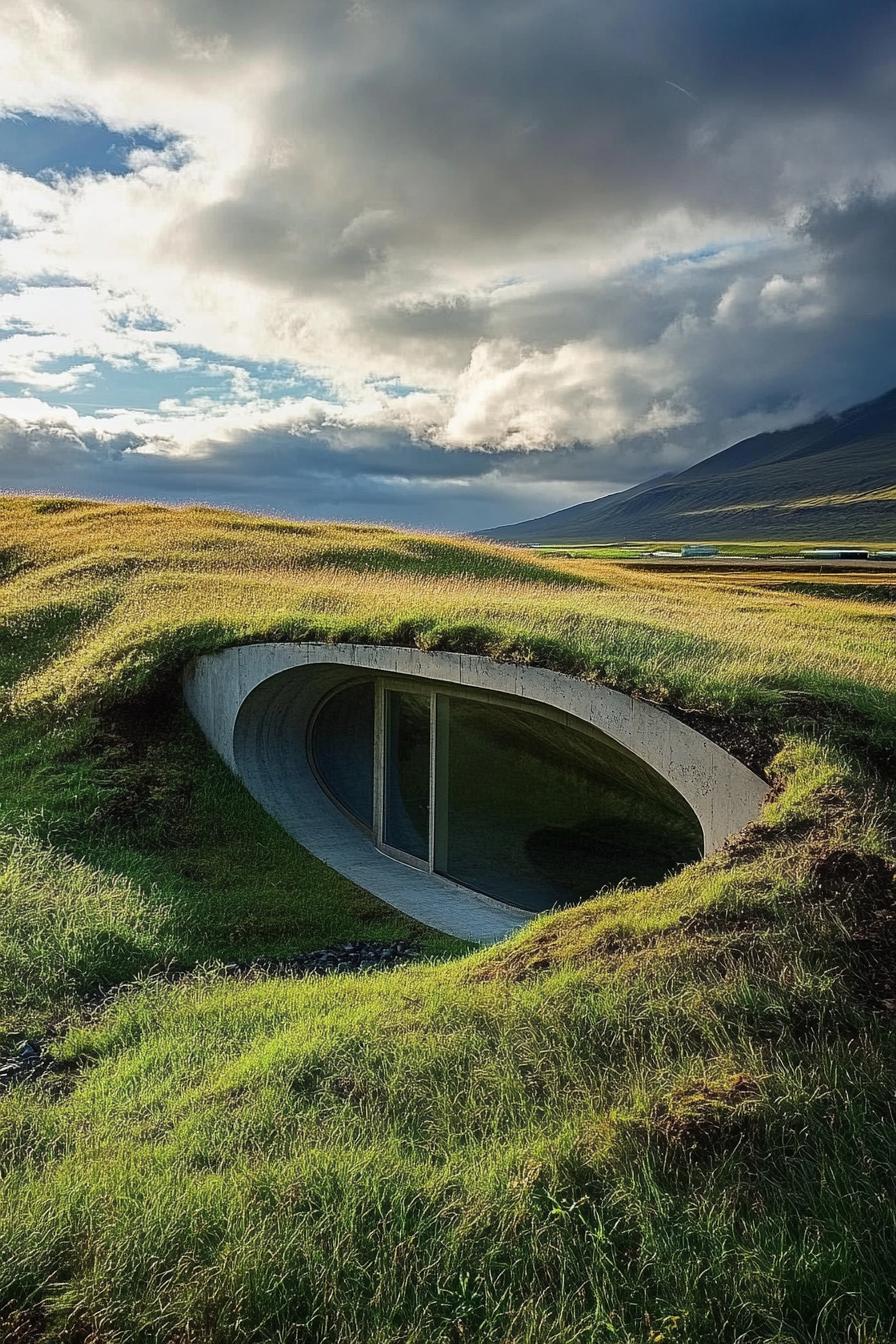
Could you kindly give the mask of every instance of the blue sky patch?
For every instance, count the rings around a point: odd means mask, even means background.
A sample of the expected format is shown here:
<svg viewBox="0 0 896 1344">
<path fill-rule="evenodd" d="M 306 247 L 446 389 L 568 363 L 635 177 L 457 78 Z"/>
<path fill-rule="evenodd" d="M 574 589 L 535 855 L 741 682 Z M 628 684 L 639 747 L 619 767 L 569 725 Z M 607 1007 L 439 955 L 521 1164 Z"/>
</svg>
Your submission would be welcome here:
<svg viewBox="0 0 896 1344">
<path fill-rule="evenodd" d="M 253 380 L 253 394 L 264 400 L 310 397 L 332 400 L 332 389 L 318 380 L 304 376 L 287 362 L 260 362 L 222 358 L 196 347 L 175 346 L 181 357 L 191 362 L 177 369 L 156 370 L 138 361 L 127 367 L 117 366 L 96 356 L 81 354 L 52 361 L 40 366 L 43 373 L 59 373 L 80 365 L 93 364 L 95 371 L 82 375 L 76 387 L 65 389 L 43 388 L 0 379 L 0 396 L 19 396 L 30 393 L 51 405 L 69 406 L 86 415 L 109 410 L 134 410 L 157 411 L 162 400 L 177 400 L 187 405 L 194 400 L 206 398 L 223 405 L 232 401 L 232 378 L 227 369 L 243 368 Z M 14 333 L 7 327 L 0 335 Z"/>
<path fill-rule="evenodd" d="M 26 176 L 57 175 L 72 177 L 87 172 L 124 176 L 131 171 L 127 157 L 135 149 L 158 150 L 174 144 L 176 139 L 157 129 L 129 132 L 117 132 L 97 120 L 70 120 L 27 113 L 10 113 L 0 119 L 0 163 Z"/>
</svg>

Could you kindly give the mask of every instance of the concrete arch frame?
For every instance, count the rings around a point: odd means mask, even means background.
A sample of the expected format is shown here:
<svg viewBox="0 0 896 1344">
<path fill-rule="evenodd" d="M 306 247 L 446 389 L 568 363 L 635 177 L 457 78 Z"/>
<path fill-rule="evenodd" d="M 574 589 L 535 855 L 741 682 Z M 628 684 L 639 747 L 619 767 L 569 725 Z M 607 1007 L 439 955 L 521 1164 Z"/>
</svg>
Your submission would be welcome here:
<svg viewBox="0 0 896 1344">
<path fill-rule="evenodd" d="M 710 740 L 656 707 L 595 683 L 539 668 L 499 662 L 483 657 L 388 646 L 308 643 L 273 643 L 236 646 L 194 659 L 184 672 L 183 687 L 187 705 L 210 743 L 259 803 L 303 846 L 362 887 L 416 920 L 454 936 L 487 944 L 523 926 L 532 915 L 387 856 L 337 806 L 320 785 L 307 753 L 308 728 L 319 704 L 332 690 L 364 674 L 406 678 L 544 709 L 568 728 L 596 732 L 665 778 L 692 810 L 702 828 L 705 852 L 710 853 L 757 816 L 769 788 L 764 781 Z"/>
</svg>

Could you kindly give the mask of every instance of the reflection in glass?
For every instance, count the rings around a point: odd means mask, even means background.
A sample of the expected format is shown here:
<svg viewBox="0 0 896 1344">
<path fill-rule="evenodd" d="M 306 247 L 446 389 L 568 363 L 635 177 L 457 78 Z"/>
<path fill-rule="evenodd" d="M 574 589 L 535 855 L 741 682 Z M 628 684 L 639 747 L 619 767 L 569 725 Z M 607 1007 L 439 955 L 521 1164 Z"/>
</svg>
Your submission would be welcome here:
<svg viewBox="0 0 896 1344">
<path fill-rule="evenodd" d="M 312 758 L 318 775 L 333 797 L 352 815 L 370 829 L 373 821 L 374 680 L 367 680 L 353 683 L 329 697 L 320 708 L 313 725 Z"/>
<path fill-rule="evenodd" d="M 694 815 L 671 787 L 640 763 L 610 744 L 562 726 L 546 717 L 509 706 L 447 697 L 439 708 L 435 867 L 456 882 L 523 909 L 534 910 L 578 902 L 601 888 L 629 879 L 640 885 L 653 883 L 701 854 L 701 831 Z"/>
<path fill-rule="evenodd" d="M 610 741 L 511 703 L 437 693 L 434 698 L 435 723 L 433 869 L 460 884 L 527 911 L 572 904 L 620 882 L 650 885 L 702 853 L 702 833 L 693 812 L 671 786 L 645 764 Z M 346 811 L 372 832 L 375 842 L 427 868 L 430 862 L 431 698 L 429 690 L 383 687 L 383 730 L 375 747 L 375 679 L 352 681 L 323 702 L 313 724 L 310 747 L 319 780 Z M 382 825 L 374 820 L 375 778 L 382 784 Z"/>
<path fill-rule="evenodd" d="M 426 693 L 387 690 L 385 696 L 383 841 L 389 846 L 421 860 L 429 861 L 430 757 L 430 696 Z"/>
</svg>

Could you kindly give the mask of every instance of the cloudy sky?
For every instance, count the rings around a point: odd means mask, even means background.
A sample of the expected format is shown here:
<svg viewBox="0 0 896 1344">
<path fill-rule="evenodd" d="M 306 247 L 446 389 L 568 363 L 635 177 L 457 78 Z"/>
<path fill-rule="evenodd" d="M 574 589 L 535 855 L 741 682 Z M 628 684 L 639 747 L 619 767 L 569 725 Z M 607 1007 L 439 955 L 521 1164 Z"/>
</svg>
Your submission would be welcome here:
<svg viewBox="0 0 896 1344">
<path fill-rule="evenodd" d="M 844 407 L 896 385 L 896 4 L 888 0 L 311 0 L 0 0 L 0 488 L 166 499 L 194 498 L 300 516 L 369 518 L 463 530 L 514 521 L 676 469 L 750 434 Z"/>
</svg>

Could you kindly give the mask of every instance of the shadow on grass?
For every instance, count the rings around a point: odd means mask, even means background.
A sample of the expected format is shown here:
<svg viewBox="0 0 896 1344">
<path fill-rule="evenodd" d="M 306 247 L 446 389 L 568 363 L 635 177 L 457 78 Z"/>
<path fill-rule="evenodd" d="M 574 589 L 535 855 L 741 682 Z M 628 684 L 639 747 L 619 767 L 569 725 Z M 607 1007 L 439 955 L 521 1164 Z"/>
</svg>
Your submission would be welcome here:
<svg viewBox="0 0 896 1344">
<path fill-rule="evenodd" d="M 153 970 L 187 970 L 203 962 L 282 958 L 353 939 L 376 941 L 412 940 L 424 955 L 443 956 L 465 951 L 464 944 L 422 928 L 348 881 L 296 844 L 252 798 L 213 753 L 170 690 L 119 710 L 117 717 L 53 734 L 36 735 L 34 723 L 8 722 L 0 726 L 0 804 L 5 824 L 0 841 L 0 892 L 6 887 L 6 909 L 0 955 L 0 1013 L 13 1025 L 45 1022 L 81 999 Z"/>
</svg>

